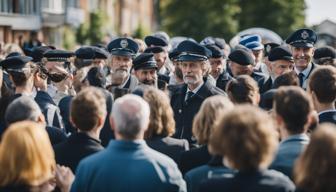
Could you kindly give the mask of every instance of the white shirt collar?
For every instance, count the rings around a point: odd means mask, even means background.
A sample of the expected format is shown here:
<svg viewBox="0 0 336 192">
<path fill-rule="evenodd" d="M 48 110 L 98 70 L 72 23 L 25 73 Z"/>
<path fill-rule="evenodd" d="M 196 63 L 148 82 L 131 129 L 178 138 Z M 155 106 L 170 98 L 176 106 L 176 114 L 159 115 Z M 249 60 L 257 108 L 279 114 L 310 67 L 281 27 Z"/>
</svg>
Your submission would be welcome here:
<svg viewBox="0 0 336 192">
<path fill-rule="evenodd" d="M 188 88 L 190 87 L 187 87 L 187 92 L 191 91 L 192 92 L 195 94 L 197 93 L 204 83 L 205 82 L 202 83 L 198 86 L 192 91 Z"/>
<path fill-rule="evenodd" d="M 319 112 L 318 115 L 319 115 L 329 112 L 335 112 L 336 110 L 336 109 L 329 109 L 331 110 L 327 110 Z"/>
<path fill-rule="evenodd" d="M 304 76 L 304 78 L 305 80 L 308 76 L 312 68 L 312 63 L 310 62 L 306 68 L 307 69 L 302 70 L 304 71 L 299 71 L 295 66 L 294 69 L 297 75 L 299 75 L 301 72 Z"/>
</svg>

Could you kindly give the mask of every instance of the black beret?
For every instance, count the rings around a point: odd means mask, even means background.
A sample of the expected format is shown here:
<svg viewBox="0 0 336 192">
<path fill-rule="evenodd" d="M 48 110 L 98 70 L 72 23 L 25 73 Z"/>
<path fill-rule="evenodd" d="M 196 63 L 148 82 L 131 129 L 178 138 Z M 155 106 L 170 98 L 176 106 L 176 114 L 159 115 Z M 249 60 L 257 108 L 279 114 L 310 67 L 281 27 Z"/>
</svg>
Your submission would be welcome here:
<svg viewBox="0 0 336 192">
<path fill-rule="evenodd" d="M 172 61 L 177 59 L 180 53 L 177 49 L 177 48 L 174 49 L 169 52 L 169 59 Z"/>
<path fill-rule="evenodd" d="M 274 43 L 267 43 L 265 44 L 264 45 L 264 56 L 267 57 L 268 57 L 269 54 L 272 49 L 276 47 L 280 46 L 280 44 Z"/>
<path fill-rule="evenodd" d="M 75 53 L 70 51 L 60 50 L 54 49 L 56 50 L 52 50 L 46 51 L 43 55 L 43 57 L 47 58 L 49 62 L 50 61 L 65 61 L 74 56 L 75 56 Z"/>
<path fill-rule="evenodd" d="M 254 64 L 254 60 L 250 53 L 248 51 L 241 49 L 237 49 L 232 52 L 231 52 L 229 56 L 228 56 L 231 61 L 237 63 L 237 64 L 245 66 Z"/>
<path fill-rule="evenodd" d="M 206 48 L 208 48 L 211 52 L 212 58 L 221 58 L 225 56 L 223 51 L 218 47 L 214 45 L 207 45 Z"/>
<path fill-rule="evenodd" d="M 159 36 L 146 36 L 144 40 L 146 44 L 148 47 L 155 46 L 159 46 L 163 47 L 168 46 L 168 41 L 167 43 L 166 39 L 158 37 Z"/>
<path fill-rule="evenodd" d="M 165 51 L 163 47 L 158 46 L 154 46 L 152 47 L 148 47 L 143 51 L 146 53 L 159 53 Z"/>
<path fill-rule="evenodd" d="M 97 47 L 93 46 L 85 46 L 80 48 L 75 51 L 76 58 L 85 59 L 107 59 L 109 54 L 108 53 L 107 51 L 106 51 L 102 48 Z"/>
<path fill-rule="evenodd" d="M 178 57 L 178 60 L 181 61 L 202 61 L 206 60 L 211 57 L 211 51 L 204 46 L 201 45 L 195 42 L 188 40 L 183 40 L 177 47 L 177 49 L 180 53 Z"/>
<path fill-rule="evenodd" d="M 334 48 L 329 46 L 325 46 L 323 47 L 317 48 L 314 53 L 314 54 L 313 58 L 316 59 L 326 58 L 335 59 L 336 57 L 336 53 Z"/>
<path fill-rule="evenodd" d="M 133 60 L 133 66 L 134 70 L 143 69 L 150 69 L 154 68 L 156 69 L 158 68 L 156 62 L 154 58 L 154 54 L 152 53 L 142 53 Z"/>
<path fill-rule="evenodd" d="M 133 40 L 129 38 L 123 37 L 125 38 L 118 38 L 113 40 L 108 44 L 107 48 L 109 52 L 113 55 L 126 56 L 132 57 L 132 56 L 136 55 L 139 49 L 139 45 Z"/>
<path fill-rule="evenodd" d="M 281 46 L 277 47 L 271 50 L 269 54 L 268 59 L 270 61 L 285 60 L 289 61 L 293 61 L 293 56 L 291 52 L 287 46 Z"/>
<path fill-rule="evenodd" d="M 306 28 L 301 29 L 297 30 L 290 35 L 286 40 L 286 43 L 291 45 L 295 47 L 313 47 L 317 40 L 317 36 L 315 32 L 313 30 Z"/>
<path fill-rule="evenodd" d="M 102 69 L 98 67 L 94 67 L 90 69 L 87 74 L 87 79 L 90 85 L 93 86 L 103 88 L 105 88 L 106 81 L 106 77 L 105 77 L 103 69 Z"/>
<path fill-rule="evenodd" d="M 31 61 L 32 61 L 33 58 L 26 56 L 11 56 L 1 61 L 0 64 L 4 70 L 9 71 L 23 72 L 25 68 L 27 63 Z"/>
<path fill-rule="evenodd" d="M 39 47 L 34 47 L 30 53 L 29 57 L 30 55 L 33 59 L 33 62 L 40 62 L 42 60 L 44 53 L 45 53 L 50 50 L 54 50 L 55 48 L 48 46 L 37 46 Z"/>
</svg>

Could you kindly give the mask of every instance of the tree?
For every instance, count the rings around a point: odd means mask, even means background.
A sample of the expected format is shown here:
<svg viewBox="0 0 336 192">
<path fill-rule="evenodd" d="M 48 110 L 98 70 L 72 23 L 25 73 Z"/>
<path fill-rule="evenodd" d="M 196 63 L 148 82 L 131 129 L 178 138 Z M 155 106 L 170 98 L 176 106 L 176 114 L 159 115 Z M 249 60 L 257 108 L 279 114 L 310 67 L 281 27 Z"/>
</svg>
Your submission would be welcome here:
<svg viewBox="0 0 336 192">
<path fill-rule="evenodd" d="M 242 10 L 238 17 L 239 23 L 239 29 L 242 30 L 253 27 L 263 27 L 272 30 L 277 33 L 285 39 L 290 33 L 299 28 L 304 27 L 305 13 L 304 13 L 306 6 L 304 0 L 270 0 L 266 1 L 262 0 L 239 0 L 239 3 L 238 3 Z"/>
<path fill-rule="evenodd" d="M 162 20 L 161 22 L 163 29 L 167 31 L 170 35 L 177 36 L 185 36 L 192 37 L 199 41 L 208 36 L 212 36 L 230 38 L 238 31 L 238 22 L 235 18 L 240 11 L 240 9 L 237 5 L 237 0 L 182 0 L 160 0 L 160 12 Z"/>
<path fill-rule="evenodd" d="M 101 11 L 95 11 L 97 12 L 90 13 L 90 26 L 88 30 L 88 38 L 92 44 L 100 43 L 102 40 L 104 36 L 103 27 L 105 18 L 103 12 Z"/>
</svg>

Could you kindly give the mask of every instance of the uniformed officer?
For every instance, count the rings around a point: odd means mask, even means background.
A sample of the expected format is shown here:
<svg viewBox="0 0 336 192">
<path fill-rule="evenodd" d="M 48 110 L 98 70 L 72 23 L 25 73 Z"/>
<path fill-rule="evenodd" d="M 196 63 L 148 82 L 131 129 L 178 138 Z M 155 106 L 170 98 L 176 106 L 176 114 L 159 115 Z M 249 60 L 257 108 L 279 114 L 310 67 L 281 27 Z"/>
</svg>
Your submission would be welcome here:
<svg viewBox="0 0 336 192">
<path fill-rule="evenodd" d="M 166 39 L 160 36 L 150 35 L 151 36 L 146 36 L 144 40 L 147 46 L 147 49 L 144 51 L 147 53 L 153 53 L 154 55 L 154 57 L 157 63 L 158 69 L 158 74 L 161 74 L 169 77 L 171 70 L 167 62 L 168 62 L 168 43 Z"/>
<path fill-rule="evenodd" d="M 317 48 L 314 53 L 313 59 L 314 57 L 314 63 L 318 64 L 319 65 L 331 65 L 335 67 L 336 67 L 336 53 L 335 48 L 329 46 L 325 46 L 323 47 Z"/>
<path fill-rule="evenodd" d="M 175 48 L 169 52 L 169 58 L 172 62 L 174 66 L 174 72 L 170 74 L 169 83 L 169 85 L 175 85 L 182 84 L 184 83 L 183 78 L 182 70 L 180 64 L 180 63 L 177 58 L 180 53 L 178 52 L 177 48 Z"/>
<path fill-rule="evenodd" d="M 140 84 L 143 84 L 153 86 L 162 90 L 166 90 L 167 86 L 166 82 L 159 79 L 158 77 L 157 70 L 158 68 L 156 60 L 154 58 L 154 54 L 152 53 L 142 53 L 133 60 L 133 65 L 134 73 L 138 80 Z"/>
<path fill-rule="evenodd" d="M 226 59 L 224 53 L 220 48 L 215 45 L 208 45 L 206 46 L 212 53 L 210 59 L 209 59 L 211 67 L 210 75 L 216 80 L 216 86 L 224 91 L 226 87 L 226 85 L 232 78 L 226 70 Z"/>
<path fill-rule="evenodd" d="M 230 75 L 234 78 L 238 76 L 239 75 L 249 75 L 257 82 L 264 77 L 263 75 L 259 73 L 254 71 L 253 67 L 255 62 L 251 54 L 246 50 L 239 48 L 230 53 L 229 58 L 229 65 L 231 74 Z"/>
<path fill-rule="evenodd" d="M 219 94 L 224 95 L 225 93 L 220 89 L 216 87 L 209 82 L 208 81 L 204 82 L 203 77 L 206 71 L 206 67 L 208 60 L 211 56 L 211 51 L 199 44 L 189 40 L 185 40 L 178 45 L 177 49 L 181 53 L 178 57 L 178 59 L 181 63 L 181 67 L 183 74 L 184 83 L 178 88 L 174 90 L 171 94 L 171 105 L 174 112 L 174 116 L 176 124 L 176 132 L 174 136 L 177 138 L 181 138 L 186 139 L 191 143 L 196 143 L 192 136 L 192 122 L 195 115 L 198 111 L 203 101 L 208 97 Z"/>
<path fill-rule="evenodd" d="M 294 66 L 294 62 L 293 57 L 291 52 L 287 46 L 280 46 L 271 50 L 268 56 L 268 60 L 270 61 L 270 74 L 271 74 L 269 78 L 265 80 L 263 79 L 258 82 L 259 86 L 259 90 L 260 94 L 262 94 L 271 89 L 276 78 L 284 73 L 292 71 Z"/>
<path fill-rule="evenodd" d="M 270 70 L 270 63 L 268 59 L 268 56 L 271 50 L 276 47 L 280 46 L 281 45 L 276 43 L 270 42 L 272 43 L 268 43 L 264 44 L 264 57 L 263 62 L 265 65 L 266 69 L 262 70 L 264 71 L 264 76 L 265 74 L 266 80 L 270 75 L 271 77 Z"/>
<path fill-rule="evenodd" d="M 248 35 L 244 36 L 240 39 L 239 44 L 240 44 L 251 50 L 254 56 L 254 70 L 256 70 L 258 72 L 266 73 L 267 75 L 267 68 L 263 62 L 263 55 L 264 45 L 262 44 L 262 40 L 260 36 L 256 34 L 251 34 L 253 35 Z"/>
<path fill-rule="evenodd" d="M 122 38 L 118 38 L 113 40 L 108 44 L 107 48 L 111 55 L 111 59 L 109 65 L 111 74 L 108 76 L 107 80 L 111 82 L 107 89 L 114 93 L 115 88 L 123 89 L 132 91 L 138 85 L 138 81 L 136 77 L 132 76 L 131 73 L 132 61 L 138 52 L 139 48 L 138 44 L 133 40 L 129 38 L 124 37 Z"/>
<path fill-rule="evenodd" d="M 317 65 L 312 62 L 314 53 L 314 45 L 317 41 L 317 37 L 316 33 L 312 30 L 307 28 L 303 28 L 295 31 L 286 39 L 286 43 L 290 45 L 291 47 L 292 52 L 294 60 L 294 69 L 300 81 L 300 86 L 305 89 L 306 89 L 307 85 L 307 80 L 312 72 L 317 66 Z"/>
<path fill-rule="evenodd" d="M 48 90 L 47 90 L 49 94 L 53 99 L 56 105 L 58 105 L 59 101 L 64 97 L 68 95 L 75 95 L 75 92 L 72 86 L 73 75 L 72 73 L 74 70 L 72 59 L 75 55 L 75 53 L 70 51 L 60 50 L 55 49 L 44 52 L 42 60 L 43 64 L 47 71 L 48 79 L 50 84 L 48 84 Z"/>
</svg>

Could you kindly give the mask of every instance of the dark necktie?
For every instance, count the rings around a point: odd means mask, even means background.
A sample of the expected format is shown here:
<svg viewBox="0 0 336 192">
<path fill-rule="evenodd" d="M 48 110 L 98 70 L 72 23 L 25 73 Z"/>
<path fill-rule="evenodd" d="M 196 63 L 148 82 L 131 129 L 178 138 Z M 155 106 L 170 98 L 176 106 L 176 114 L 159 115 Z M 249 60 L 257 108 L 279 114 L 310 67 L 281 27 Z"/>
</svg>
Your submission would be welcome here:
<svg viewBox="0 0 336 192">
<path fill-rule="evenodd" d="M 303 73 L 299 73 L 298 77 L 300 82 L 300 87 L 302 87 L 304 82 L 304 77 L 305 77 Z"/>
<path fill-rule="evenodd" d="M 188 91 L 187 94 L 186 100 L 184 101 L 188 102 L 193 96 L 195 94 L 191 91 Z"/>
</svg>

